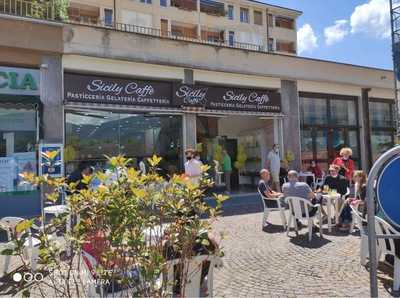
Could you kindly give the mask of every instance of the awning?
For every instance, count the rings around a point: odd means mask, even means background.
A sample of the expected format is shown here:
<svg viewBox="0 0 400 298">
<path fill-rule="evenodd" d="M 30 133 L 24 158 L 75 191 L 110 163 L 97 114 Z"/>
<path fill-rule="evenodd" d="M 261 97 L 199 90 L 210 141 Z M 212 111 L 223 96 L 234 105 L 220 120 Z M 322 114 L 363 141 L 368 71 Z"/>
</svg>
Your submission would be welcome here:
<svg viewBox="0 0 400 298">
<path fill-rule="evenodd" d="M 4 94 L 0 94 L 0 108 L 12 108 L 31 109 L 35 109 L 40 105 L 41 101 L 39 96 L 29 95 L 16 95 Z"/>
</svg>

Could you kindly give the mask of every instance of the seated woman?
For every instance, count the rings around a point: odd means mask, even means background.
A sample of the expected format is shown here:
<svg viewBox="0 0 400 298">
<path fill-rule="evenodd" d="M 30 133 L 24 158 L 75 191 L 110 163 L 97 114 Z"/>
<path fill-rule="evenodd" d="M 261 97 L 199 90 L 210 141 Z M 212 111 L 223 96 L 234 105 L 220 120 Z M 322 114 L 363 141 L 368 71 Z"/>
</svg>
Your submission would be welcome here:
<svg viewBox="0 0 400 298">
<path fill-rule="evenodd" d="M 344 206 L 340 215 L 338 227 L 342 230 L 345 231 L 349 230 L 352 220 L 351 208 L 350 205 L 356 206 L 363 213 L 363 217 L 366 213 L 366 209 L 364 203 L 366 196 L 366 192 L 367 176 L 365 172 L 361 171 L 355 171 L 353 177 L 355 184 L 355 193 L 354 197 L 348 198 L 346 200 Z"/>
</svg>

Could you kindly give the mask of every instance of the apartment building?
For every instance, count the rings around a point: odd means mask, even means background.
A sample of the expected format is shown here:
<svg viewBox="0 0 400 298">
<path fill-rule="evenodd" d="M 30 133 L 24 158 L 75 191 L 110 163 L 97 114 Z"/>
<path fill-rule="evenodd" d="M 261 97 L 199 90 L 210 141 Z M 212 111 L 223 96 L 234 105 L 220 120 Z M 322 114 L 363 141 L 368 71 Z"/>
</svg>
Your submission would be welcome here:
<svg viewBox="0 0 400 298">
<path fill-rule="evenodd" d="M 41 198 L 36 188 L 20 183 L 19 172 L 24 171 L 38 172 L 39 166 L 37 150 L 40 143 L 63 144 L 65 173 L 69 173 L 83 161 L 104 169 L 105 155 L 124 154 L 135 162 L 153 154 L 163 157 L 162 171 L 165 175 L 182 172 L 185 148 L 197 148 L 204 163 L 212 163 L 224 147 L 229 152 L 233 166 L 243 152 L 248 157 L 240 170 L 234 167 L 231 177 L 232 188 L 244 192 L 254 192 L 258 170 L 265 166 L 267 153 L 274 144 L 279 144 L 284 158 L 291 159 L 290 168 L 306 169 L 313 159 L 325 170 L 343 146 L 351 147 L 357 168 L 368 170 L 374 160 L 395 143 L 395 106 L 392 71 L 300 57 L 282 50 L 281 41 L 295 43 L 296 12 L 249 1 L 226 3 L 219 11 L 196 1 L 196 6 L 171 6 L 171 0 L 167 2 L 111 1 L 72 2 L 69 11 L 69 20 L 60 20 L 50 5 L 28 4 L 22 0 L 0 0 L 0 61 L 0 198 L 4 204 L 0 216 L 30 216 L 40 214 Z M 267 49 L 238 41 L 257 41 L 256 36 L 266 36 L 274 39 L 273 45 L 279 50 L 271 54 Z M 217 185 L 222 187 L 225 181 L 216 169 L 214 177 Z M 234 45 L 229 45 L 229 31 L 233 31 Z M 244 40 L 240 32 L 248 32 Z M 38 16 L 37 11 L 47 12 Z"/>
<path fill-rule="evenodd" d="M 73 22 L 95 24 L 113 27 L 130 31 L 157 34 L 167 37 L 194 40 L 228 46 L 268 52 L 276 52 L 286 54 L 296 54 L 296 18 L 301 15 L 300 11 L 271 5 L 251 0 L 226 0 L 220 1 L 206 0 L 75 0 L 70 2 L 69 13 L 69 20 Z M 116 11 L 116 21 L 114 24 L 114 11 Z"/>
</svg>

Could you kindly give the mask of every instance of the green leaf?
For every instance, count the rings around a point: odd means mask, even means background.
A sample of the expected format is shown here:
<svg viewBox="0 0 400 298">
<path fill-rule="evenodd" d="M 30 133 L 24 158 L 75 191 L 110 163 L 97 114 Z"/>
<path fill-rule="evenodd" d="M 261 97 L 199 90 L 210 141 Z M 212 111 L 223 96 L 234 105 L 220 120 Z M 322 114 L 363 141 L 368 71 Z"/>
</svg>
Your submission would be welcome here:
<svg viewBox="0 0 400 298">
<path fill-rule="evenodd" d="M 30 293 L 29 289 L 27 289 L 22 292 L 22 297 L 30 297 L 31 296 Z"/>
<path fill-rule="evenodd" d="M 1 251 L 1 255 L 10 255 L 8 256 L 13 255 L 13 249 L 5 249 Z"/>
</svg>

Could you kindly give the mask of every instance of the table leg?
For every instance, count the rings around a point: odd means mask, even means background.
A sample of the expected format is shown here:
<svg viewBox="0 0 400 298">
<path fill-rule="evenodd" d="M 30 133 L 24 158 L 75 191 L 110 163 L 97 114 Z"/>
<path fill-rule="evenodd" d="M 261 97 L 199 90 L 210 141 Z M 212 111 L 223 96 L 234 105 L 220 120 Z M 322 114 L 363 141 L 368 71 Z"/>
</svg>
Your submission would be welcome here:
<svg viewBox="0 0 400 298">
<path fill-rule="evenodd" d="M 328 223 L 328 231 L 330 232 L 332 231 L 332 227 L 331 210 L 331 202 L 330 198 L 327 198 L 327 207 Z"/>
</svg>

